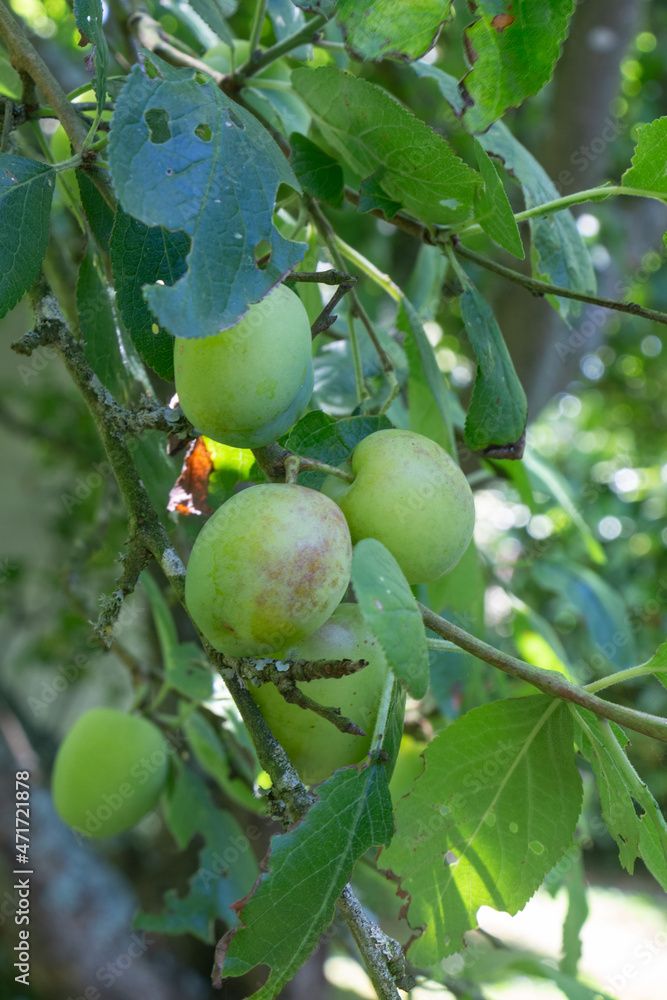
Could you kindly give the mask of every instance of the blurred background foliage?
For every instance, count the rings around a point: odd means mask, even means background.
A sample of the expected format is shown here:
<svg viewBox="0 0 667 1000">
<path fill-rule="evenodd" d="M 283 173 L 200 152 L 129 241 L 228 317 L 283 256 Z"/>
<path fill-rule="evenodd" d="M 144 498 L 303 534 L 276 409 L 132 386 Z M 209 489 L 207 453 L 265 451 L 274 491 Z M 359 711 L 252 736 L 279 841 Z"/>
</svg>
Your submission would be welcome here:
<svg viewBox="0 0 667 1000">
<path fill-rule="evenodd" d="M 527 462 L 483 462 L 462 452 L 462 463 L 476 491 L 478 564 L 472 557 L 428 594 L 435 611 L 446 611 L 472 632 L 541 666 L 562 669 L 581 682 L 648 660 L 665 637 L 667 614 L 667 370 L 663 326 L 588 306 L 569 329 L 544 301 L 475 267 L 470 274 L 496 311 L 530 401 Z M 131 705 L 136 683 L 148 683 L 151 669 L 160 667 L 159 647 L 145 596 L 140 590 L 127 601 L 111 652 L 96 647 L 89 623 L 97 617 L 99 596 L 113 590 L 126 533 L 124 509 L 87 412 L 60 365 L 44 348 L 27 360 L 10 352 L 9 343 L 32 325 L 23 303 L 1 322 L 0 431 L 4 510 L 0 548 L 0 639 L 3 649 L 1 730 L 7 743 L 46 784 L 57 742 L 85 708 L 97 704 Z M 630 162 L 637 126 L 661 116 L 667 107 L 667 7 L 644 2 L 580 2 L 555 78 L 539 95 L 505 117 L 509 127 L 547 169 L 563 194 L 618 178 Z M 475 373 L 459 312 L 455 282 L 427 251 L 393 227 L 350 210 L 326 210 L 337 232 L 412 295 L 433 302 L 426 328 L 443 373 L 464 404 Z M 591 251 L 601 294 L 667 310 L 665 205 L 631 198 L 578 206 L 576 222 Z M 420 740 L 475 704 L 524 691 L 514 683 L 460 654 L 433 653 L 433 689 L 424 704 L 408 707 L 407 731 Z M 157 814 L 121 838 L 98 844 L 95 850 L 131 878 L 144 910 L 158 909 L 162 891 L 180 879 L 183 887 L 196 862 L 193 848 L 179 856 Z M 71 9 L 65 0 L 12 0 L 12 8 L 29 26 L 35 43 L 68 90 L 83 89 L 89 81 Z M 352 67 L 390 90 L 470 158 L 471 146 L 430 81 L 417 79 L 407 66 L 387 61 L 376 67 Z M 83 234 L 60 189 L 46 268 L 68 315 L 74 315 L 74 278 L 85 248 Z M 176 938 L 160 945 L 154 980 L 141 995 L 166 997 L 165 970 L 171 960 L 197 972 L 173 974 L 183 997 L 209 996 L 210 948 L 192 938 Z M 354 374 L 344 338 L 317 346 L 316 404 L 335 414 L 345 412 Z M 614 845 L 598 819 L 599 803 L 589 794 L 581 826 L 587 880 L 604 883 L 622 880 Z M 216 40 L 185 2 L 165 0 L 147 5 L 167 32 L 200 54 Z M 180 469 L 181 456 L 167 457 L 160 434 L 137 443 L 138 463 L 152 494 L 165 499 Z M 629 756 L 663 808 L 667 810 L 667 773 L 664 746 L 634 733 Z M 658 681 L 645 679 L 611 689 L 606 696 L 654 713 L 667 713 L 667 691 Z M 458 77 L 465 69 L 459 39 L 468 15 L 463 3 L 428 59 Z M 113 0 L 107 25 L 113 73 L 123 74 L 134 57 L 121 0 Z M 47 156 L 56 123 L 47 118 L 20 128 L 19 147 L 30 156 Z M 373 283 L 361 281 L 362 300 L 386 336 L 395 336 L 393 307 Z M 284 995 L 325 995 L 320 965 L 308 964 Z M 391 912 L 396 902 L 362 867 L 359 883 L 370 906 Z M 64 998 L 66 988 L 41 968 L 26 996 Z M 255 5 L 243 1 L 228 22 L 234 35 L 247 38 Z M 176 545 L 185 556 L 199 524 L 172 516 Z M 16 93 L 17 79 L 0 48 L 0 94 Z M 14 996 L 11 960 L 0 960 L 2 996 Z M 405 400 L 398 399 L 389 414 L 398 426 L 406 422 Z M 151 375 L 154 392 L 166 402 L 174 390 Z M 472 245 L 502 260 L 504 255 L 482 237 Z M 119 977 L 101 995 L 127 996 Z M 193 638 L 186 620 L 173 608 L 183 639 Z M 244 811 L 221 790 L 219 799 L 240 817 Z M 378 369 L 370 351 L 364 358 L 367 375 Z M 518 188 L 508 179 L 508 193 L 519 210 Z M 329 983 L 330 996 L 350 996 L 349 991 Z M 275 40 L 267 18 L 261 44 Z M 260 858 L 269 828 L 254 846 Z M 127 889 L 116 900 L 119 913 L 127 903 Z M 91 902 L 91 920 L 105 921 Z M 344 309 L 337 329 L 345 336 Z"/>
</svg>

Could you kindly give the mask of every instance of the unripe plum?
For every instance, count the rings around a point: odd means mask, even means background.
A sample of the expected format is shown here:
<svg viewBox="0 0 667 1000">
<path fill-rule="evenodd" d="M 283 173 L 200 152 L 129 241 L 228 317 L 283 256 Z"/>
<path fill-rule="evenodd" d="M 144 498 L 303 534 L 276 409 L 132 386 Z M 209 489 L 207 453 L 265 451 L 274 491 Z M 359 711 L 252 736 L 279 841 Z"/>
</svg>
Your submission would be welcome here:
<svg viewBox="0 0 667 1000">
<path fill-rule="evenodd" d="M 160 730 L 150 720 L 109 708 L 93 708 L 80 716 L 63 740 L 56 756 L 52 780 L 52 794 L 55 807 L 62 819 L 79 833 L 95 838 L 114 835 L 131 827 L 155 806 L 166 781 L 168 770 L 168 746 Z"/>
<path fill-rule="evenodd" d="M 288 430 L 305 412 L 313 391 L 312 339 L 307 313 L 298 296 L 284 285 L 279 283 L 262 301 L 250 305 L 247 313 L 236 325 L 213 336 L 201 338 L 174 338 L 174 361 L 176 389 L 183 412 L 202 434 L 221 443 L 240 448 L 260 447 L 274 441 Z"/>
<path fill-rule="evenodd" d="M 334 476 L 327 476 L 321 490 L 335 501 L 345 514 L 354 543 L 369 537 L 379 540 L 394 555 L 409 583 L 413 584 L 433 581 L 454 567 L 467 549 L 472 537 L 474 524 L 473 496 L 465 475 L 447 452 L 432 440 L 414 432 L 395 429 L 374 432 L 359 442 L 352 453 L 350 466 L 355 477 L 352 484 Z"/>
<path fill-rule="evenodd" d="M 317 629 L 328 619 L 342 598 L 349 583 L 351 567 L 351 541 L 346 521 L 338 505 L 315 490 L 291 484 L 266 484 L 245 489 L 224 503 L 209 519 L 196 539 L 187 567 L 185 591 L 187 607 L 195 623 L 215 648 L 231 656 L 276 656 Z"/>
<path fill-rule="evenodd" d="M 251 695 L 260 708 L 273 734 L 285 749 L 303 781 L 308 784 L 325 780 L 336 768 L 361 762 L 368 752 L 388 668 L 379 642 L 365 623 L 358 606 L 353 604 L 341 604 L 318 630 L 289 650 L 289 659 L 367 659 L 369 664 L 358 672 L 339 678 L 328 678 L 299 683 L 298 687 L 307 695 L 321 704 L 340 708 L 343 715 L 353 720 L 366 733 L 365 737 L 342 733 L 329 722 L 311 711 L 287 702 L 273 684 L 267 682 L 259 687 L 250 686 Z"/>
</svg>

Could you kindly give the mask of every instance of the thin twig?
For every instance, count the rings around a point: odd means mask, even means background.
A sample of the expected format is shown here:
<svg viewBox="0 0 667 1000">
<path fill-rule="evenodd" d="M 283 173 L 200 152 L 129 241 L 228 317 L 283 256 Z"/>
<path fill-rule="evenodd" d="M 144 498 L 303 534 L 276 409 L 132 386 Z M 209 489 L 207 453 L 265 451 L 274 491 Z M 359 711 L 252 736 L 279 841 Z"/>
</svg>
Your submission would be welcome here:
<svg viewBox="0 0 667 1000">
<path fill-rule="evenodd" d="M 438 635 L 453 642 L 459 647 L 508 674 L 525 681 L 547 694 L 579 705 L 606 719 L 663 742 L 667 742 L 667 720 L 636 710 L 607 702 L 579 686 L 572 683 L 559 673 L 534 666 L 499 650 L 480 640 L 420 604 L 419 608 L 425 625 Z"/>
<path fill-rule="evenodd" d="M 400 944 L 386 935 L 382 930 L 367 917 L 348 883 L 337 902 L 337 907 L 346 921 L 363 958 L 368 974 L 379 1000 L 400 1000 L 396 982 L 403 979 L 405 972 L 405 965 Z"/>
</svg>

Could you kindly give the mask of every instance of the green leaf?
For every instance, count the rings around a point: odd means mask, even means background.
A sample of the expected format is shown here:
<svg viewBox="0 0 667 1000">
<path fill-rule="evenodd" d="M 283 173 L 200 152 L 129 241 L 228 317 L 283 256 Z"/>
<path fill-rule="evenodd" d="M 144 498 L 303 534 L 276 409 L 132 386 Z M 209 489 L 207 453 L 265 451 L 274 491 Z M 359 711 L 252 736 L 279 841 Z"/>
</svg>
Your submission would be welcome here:
<svg viewBox="0 0 667 1000">
<path fill-rule="evenodd" d="M 171 529 L 174 525 L 174 517 L 167 512 L 170 492 L 181 470 L 182 460 L 180 456 L 171 456 L 167 454 L 167 443 L 163 431 L 146 431 L 139 437 L 128 438 L 128 447 L 151 502 L 164 524 Z"/>
<path fill-rule="evenodd" d="M 361 61 L 379 61 L 387 57 L 414 60 L 418 59 L 431 49 L 435 42 L 441 26 L 450 16 L 451 0 L 420 0 L 416 3 L 397 4 L 394 0 L 376 0 L 372 3 L 361 3 L 357 0 L 338 0 L 337 11 L 337 21 L 349 50 Z"/>
<path fill-rule="evenodd" d="M 332 67 L 322 67 L 314 70 L 302 68 L 292 72 L 293 87 L 309 108 L 325 138 L 357 174 L 364 178 L 373 174 L 388 197 L 402 204 L 409 213 L 428 224 L 444 224 L 463 221 L 469 218 L 480 176 L 461 160 L 443 138 L 376 85 Z"/>
<path fill-rule="evenodd" d="M 534 251 L 537 255 L 536 276 L 556 285 L 584 293 L 595 294 L 596 280 L 589 253 L 576 227 L 575 219 L 567 209 L 542 218 L 534 218 L 529 221 Z M 558 191 L 544 170 L 529 152 L 511 134 L 503 123 L 496 123 L 478 140 L 487 152 L 502 159 L 505 167 L 521 184 L 527 209 L 560 197 Z M 551 302 L 565 320 L 579 315 L 582 304 L 570 299 L 549 297 Z"/>
<path fill-rule="evenodd" d="M 338 162 L 305 136 L 294 131 L 290 136 L 290 145 L 292 150 L 291 163 L 294 172 L 304 191 L 316 199 L 322 200 L 336 208 L 342 208 L 344 200 L 344 181 L 342 168 Z"/>
<path fill-rule="evenodd" d="M 645 666 L 655 669 L 655 676 L 663 685 L 667 687 L 667 642 L 663 642 L 658 649 Z"/>
<path fill-rule="evenodd" d="M 428 659 L 423 622 L 413 594 L 396 560 L 377 539 L 366 538 L 354 546 L 351 577 L 356 598 L 366 623 L 379 640 L 388 663 L 397 678 L 414 698 L 424 697 L 428 687 Z"/>
<path fill-rule="evenodd" d="M 158 584 L 148 571 L 144 570 L 140 575 L 140 581 L 150 604 L 157 635 L 163 660 L 167 660 L 178 644 L 177 631 L 168 605 Z"/>
<path fill-rule="evenodd" d="M 494 165 L 476 137 L 474 141 L 476 157 L 485 186 L 477 191 L 475 217 L 486 233 L 502 247 L 520 259 L 524 258 L 523 246 L 516 221 L 502 182 Z"/>
<path fill-rule="evenodd" d="M 527 449 L 524 455 L 523 464 L 531 479 L 548 492 L 558 503 L 571 520 L 581 535 L 588 554 L 593 561 L 599 565 L 603 565 L 607 561 L 604 550 L 593 534 L 591 529 L 582 516 L 579 508 L 574 501 L 569 483 L 553 466 L 542 461 L 531 449 Z M 533 508 L 532 500 L 528 505 Z"/>
<path fill-rule="evenodd" d="M 652 794 L 636 773 L 618 741 L 617 736 L 627 745 L 627 740 L 621 730 L 598 718 L 592 713 L 577 706 L 570 706 L 580 731 L 577 740 L 583 754 L 590 762 L 596 777 L 604 821 L 618 845 L 620 863 L 632 875 L 636 858 L 640 857 L 664 890 L 667 891 L 667 824 Z M 643 812 L 639 816 L 634 803 L 639 804 Z"/>
<path fill-rule="evenodd" d="M 99 270 L 94 252 L 89 247 L 80 264 L 76 288 L 76 299 L 79 328 L 84 341 L 85 353 L 94 372 L 115 398 L 124 403 L 130 401 L 132 381 L 125 363 L 120 331 L 117 325 L 107 284 Z"/>
<path fill-rule="evenodd" d="M 667 117 L 662 117 L 637 129 L 637 142 L 632 160 L 632 166 L 625 171 L 621 178 L 621 185 L 651 191 L 667 194 L 667 175 L 665 169 L 667 158 Z"/>
<path fill-rule="evenodd" d="M 516 0 L 512 3 L 499 4 L 496 0 L 478 0 L 474 8 L 477 18 L 466 28 L 464 36 L 465 49 L 471 69 L 461 82 L 465 103 L 464 118 L 468 131 L 483 132 L 509 108 L 519 106 L 527 96 L 537 93 L 548 81 L 560 52 L 560 46 L 567 34 L 569 19 L 574 9 L 574 0 L 543 0 L 539 3 L 529 0 Z"/>
<path fill-rule="evenodd" d="M 225 15 L 229 13 L 217 0 L 189 0 L 189 3 L 192 8 L 212 30 L 219 38 L 231 46 L 234 40 L 231 32 L 225 20 Z"/>
<path fill-rule="evenodd" d="M 95 77 L 93 81 L 93 86 L 99 107 L 104 104 L 106 96 L 106 82 L 109 57 L 107 44 L 103 28 L 103 8 L 101 0 L 74 0 L 73 6 L 76 24 L 83 37 L 93 45 L 93 61 L 95 69 Z"/>
<path fill-rule="evenodd" d="M 166 663 L 165 680 L 168 685 L 196 703 L 201 703 L 211 698 L 213 693 L 213 676 L 209 665 L 200 648 L 194 643 L 185 643 L 177 645 Z"/>
<path fill-rule="evenodd" d="M 517 442 L 524 432 L 527 418 L 527 401 L 496 319 L 491 309 L 472 283 L 466 279 L 460 301 L 461 314 L 477 363 L 477 371 L 465 425 L 465 442 L 474 452 L 493 446 L 504 446 Z"/>
<path fill-rule="evenodd" d="M 357 416 L 338 420 L 318 410 L 314 410 L 304 416 L 291 430 L 285 444 L 287 449 L 301 456 L 313 458 L 330 465 L 340 466 L 347 461 L 358 442 L 375 431 L 391 428 L 392 424 L 386 416 Z M 323 473 L 315 472 L 300 473 L 298 480 L 300 484 L 315 489 L 319 489 L 325 477 Z"/>
<path fill-rule="evenodd" d="M 575 613 L 583 618 L 597 651 L 597 656 L 606 658 L 618 669 L 628 668 L 636 664 L 636 649 L 634 632 L 628 619 L 627 608 L 621 596 L 597 572 L 571 561 L 557 562 L 544 557 L 533 564 L 532 571 L 534 578 L 543 589 L 564 595 Z"/>
<path fill-rule="evenodd" d="M 428 339 L 420 317 L 407 297 L 402 297 L 397 323 L 398 327 L 405 335 L 405 347 L 409 368 L 408 392 L 410 404 L 410 428 L 431 437 L 451 454 L 454 450 L 454 432 L 450 397 L 443 375 L 438 366 L 433 347 Z M 434 400 L 437 410 L 432 409 Z"/>
<path fill-rule="evenodd" d="M 86 171 L 76 169 L 75 174 L 75 179 L 78 186 L 82 205 L 86 217 L 96 241 L 105 253 L 109 253 L 109 242 L 115 217 L 114 213 Z"/>
<path fill-rule="evenodd" d="M 376 173 L 364 179 L 359 189 L 359 200 L 357 208 L 360 213 L 381 210 L 388 220 L 394 217 L 402 206 L 401 202 L 393 200 L 386 195 L 381 184 L 380 175 Z"/>
<path fill-rule="evenodd" d="M 173 358 L 174 339 L 166 329 L 158 325 L 142 294 L 142 287 L 160 281 L 171 287 L 186 271 L 186 259 L 190 244 L 189 236 L 179 231 L 172 233 L 163 227 L 149 227 L 118 208 L 110 242 L 110 253 L 118 307 L 125 326 L 137 350 L 145 362 L 165 381 L 172 381 L 174 376 Z"/>
<path fill-rule="evenodd" d="M 457 79 L 434 65 L 423 62 L 416 62 L 411 64 L 411 68 L 418 77 L 432 79 L 437 85 L 442 95 L 458 117 L 463 113 L 464 104 Z"/>
<path fill-rule="evenodd" d="M 184 849 L 196 833 L 204 836 L 204 846 L 200 852 L 197 870 L 190 880 L 187 894 L 180 898 L 173 889 L 165 894 L 163 911 L 158 914 L 139 913 L 133 925 L 139 929 L 177 935 L 190 933 L 207 943 L 214 941 L 214 921 L 219 918 L 229 925 L 237 921 L 231 905 L 250 891 L 258 875 L 258 868 L 252 845 L 262 835 L 259 828 L 249 824 L 244 832 L 230 813 L 215 806 L 203 780 L 192 770 L 180 768 L 174 786 L 164 807 L 167 822 L 180 848 Z"/>
<path fill-rule="evenodd" d="M 253 995 L 257 1000 L 271 1000 L 304 963 L 333 919 L 336 901 L 351 876 L 354 864 L 370 847 L 390 842 L 393 832 L 392 809 L 384 766 L 376 764 L 361 768 L 343 768 L 317 788 L 318 800 L 308 811 L 304 819 L 290 832 L 274 837 L 267 861 L 268 869 L 239 913 L 245 927 L 231 930 L 220 941 L 216 954 L 216 965 L 221 976 L 241 976 L 260 964 L 270 966 L 271 974 L 264 986 Z"/>
<path fill-rule="evenodd" d="M 224 745 L 213 727 L 200 712 L 194 712 L 184 724 L 184 731 L 188 742 L 195 756 L 202 766 L 217 782 L 221 789 L 246 808 L 257 812 L 261 807 L 261 800 L 256 799 L 252 791 L 243 780 L 231 776 L 234 764 L 229 759 Z"/>
<path fill-rule="evenodd" d="M 410 948 L 410 959 L 418 966 L 430 965 L 463 947 L 463 933 L 477 926 L 477 911 L 482 904 L 514 914 L 523 907 L 571 843 L 581 805 L 582 787 L 572 751 L 572 719 L 566 706 L 545 696 L 494 702 L 472 710 L 436 736 L 424 751 L 425 768 L 410 794 L 398 801 L 395 812 L 396 832 L 391 846 L 380 855 L 380 867 L 392 872 L 409 898 L 408 921 L 413 928 L 426 927 Z"/>
<path fill-rule="evenodd" d="M 589 914 L 589 909 L 586 891 L 586 882 L 581 850 L 575 846 L 576 855 L 573 859 L 572 866 L 566 874 L 564 881 L 568 897 L 568 906 L 566 915 L 563 925 L 562 957 L 559 964 L 560 969 L 563 973 L 576 977 L 578 964 L 581 958 L 582 948 L 581 932 Z"/>
<path fill-rule="evenodd" d="M 140 67 L 134 67 L 116 105 L 110 135 L 109 158 L 114 186 L 124 209 L 147 225 L 185 231 L 192 240 L 187 272 L 171 286 L 154 284 L 144 290 L 144 297 L 159 323 L 177 337 L 209 336 L 236 324 L 252 302 L 258 301 L 303 258 L 306 246 L 285 240 L 273 225 L 272 218 L 277 187 L 283 182 L 298 190 L 298 183 L 278 146 L 254 116 L 228 98 L 208 78 L 201 83 L 191 69 L 174 69 L 151 53 L 148 57 L 160 75 L 150 79 Z M 272 252 L 266 268 L 257 268 L 255 250 L 263 240 L 269 242 Z"/>
<path fill-rule="evenodd" d="M 27 158 L 0 154 L 0 319 L 12 309 L 37 278 L 46 252 L 49 236 L 49 218 L 55 182 L 55 176 L 49 166 Z"/>
</svg>

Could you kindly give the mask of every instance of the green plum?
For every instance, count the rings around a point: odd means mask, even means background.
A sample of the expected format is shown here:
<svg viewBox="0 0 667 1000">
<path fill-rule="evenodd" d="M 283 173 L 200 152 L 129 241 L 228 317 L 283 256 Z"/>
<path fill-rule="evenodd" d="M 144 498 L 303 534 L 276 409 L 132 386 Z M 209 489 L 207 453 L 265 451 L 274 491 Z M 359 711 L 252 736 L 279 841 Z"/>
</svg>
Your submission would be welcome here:
<svg viewBox="0 0 667 1000">
<path fill-rule="evenodd" d="M 174 361 L 176 389 L 183 412 L 202 434 L 221 443 L 240 448 L 256 448 L 271 443 L 291 428 L 307 408 L 313 389 L 312 339 L 307 313 L 298 296 L 280 283 L 260 302 L 251 304 L 247 312 L 236 325 L 213 336 L 201 338 L 174 338 Z"/>
<path fill-rule="evenodd" d="M 187 567 L 185 591 L 187 607 L 195 623 L 215 648 L 231 656 L 275 656 L 318 629 L 330 616 L 348 588 L 351 568 L 351 539 L 345 518 L 337 505 L 317 491 L 293 484 L 269 484 L 250 487 L 233 496 L 211 516 L 196 539 Z"/>
<path fill-rule="evenodd" d="M 349 466 L 355 478 L 352 484 L 334 476 L 327 476 L 321 491 L 336 501 L 345 514 L 354 543 L 368 537 L 378 539 L 394 555 L 408 581 L 413 584 L 433 581 L 454 567 L 467 549 L 472 538 L 474 523 L 473 495 L 463 472 L 444 449 L 428 438 L 409 431 L 390 429 L 373 432 L 356 445 Z"/>
<path fill-rule="evenodd" d="M 338 708 L 365 731 L 364 737 L 342 733 L 329 722 L 314 713 L 287 702 L 272 683 L 250 688 L 251 695 L 260 708 L 273 734 L 285 749 L 303 781 L 308 784 L 325 780 L 335 769 L 362 761 L 368 752 L 388 668 L 379 642 L 365 623 L 358 606 L 353 604 L 341 604 L 318 630 L 289 650 L 289 659 L 367 659 L 369 664 L 356 673 L 339 678 L 319 679 L 297 685 L 310 697 L 322 704 Z"/>
<path fill-rule="evenodd" d="M 83 713 L 65 737 L 56 756 L 52 780 L 52 794 L 55 807 L 61 818 L 78 833 L 94 838 L 114 835 L 131 827 L 156 805 L 167 778 L 169 750 L 161 731 L 148 719 L 109 708 L 96 708 Z"/>
</svg>

